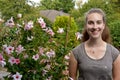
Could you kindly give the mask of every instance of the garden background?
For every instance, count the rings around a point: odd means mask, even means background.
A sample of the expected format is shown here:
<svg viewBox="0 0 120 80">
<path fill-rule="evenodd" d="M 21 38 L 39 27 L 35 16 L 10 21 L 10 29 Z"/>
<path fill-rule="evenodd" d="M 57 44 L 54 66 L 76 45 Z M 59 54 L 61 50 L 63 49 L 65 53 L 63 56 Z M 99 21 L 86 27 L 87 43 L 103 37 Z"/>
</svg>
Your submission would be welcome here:
<svg viewBox="0 0 120 80">
<path fill-rule="evenodd" d="M 36 7 L 36 3 L 26 0 L 0 0 L 0 66 L 1 64 L 0 71 L 0 78 L 4 77 L 5 80 L 67 80 L 68 76 L 68 65 L 69 53 L 71 49 L 80 44 L 81 40 L 81 34 L 83 29 L 84 23 L 84 13 L 90 9 L 95 7 L 103 9 L 106 13 L 107 17 L 107 24 L 110 29 L 111 32 L 112 42 L 113 45 L 120 50 L 120 4 L 120 0 L 87 0 L 89 1 L 83 4 L 82 0 L 78 0 L 77 2 L 74 0 L 41 0 L 41 1 Z M 55 18 L 55 21 L 51 21 L 47 18 L 41 15 L 40 12 L 42 10 L 55 10 L 63 12 L 69 14 L 69 16 L 60 15 Z M 78 7 L 76 10 L 74 7 L 75 3 Z M 6 76 L 5 74 L 2 74 L 6 72 L 10 73 Z M 28 2 L 32 4 L 30 6 Z"/>
</svg>

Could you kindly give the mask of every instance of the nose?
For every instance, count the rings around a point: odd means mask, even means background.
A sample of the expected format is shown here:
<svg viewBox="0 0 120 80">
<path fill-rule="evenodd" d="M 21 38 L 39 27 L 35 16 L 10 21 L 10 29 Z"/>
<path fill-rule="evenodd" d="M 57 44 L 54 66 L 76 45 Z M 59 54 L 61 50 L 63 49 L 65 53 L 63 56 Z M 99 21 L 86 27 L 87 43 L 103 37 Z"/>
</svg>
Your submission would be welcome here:
<svg viewBox="0 0 120 80">
<path fill-rule="evenodd" d="M 94 21 L 93 28 L 97 28 L 97 25 Z"/>
</svg>

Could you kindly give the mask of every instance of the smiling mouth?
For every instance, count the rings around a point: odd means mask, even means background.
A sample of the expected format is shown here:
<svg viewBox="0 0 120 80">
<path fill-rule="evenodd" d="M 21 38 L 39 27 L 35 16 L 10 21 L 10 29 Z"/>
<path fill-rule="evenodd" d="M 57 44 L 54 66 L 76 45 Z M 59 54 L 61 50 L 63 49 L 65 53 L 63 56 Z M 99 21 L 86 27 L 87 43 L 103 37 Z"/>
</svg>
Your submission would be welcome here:
<svg viewBox="0 0 120 80">
<path fill-rule="evenodd" d="M 93 28 L 89 30 L 92 32 L 98 31 L 102 31 L 101 30 L 100 28 Z"/>
</svg>

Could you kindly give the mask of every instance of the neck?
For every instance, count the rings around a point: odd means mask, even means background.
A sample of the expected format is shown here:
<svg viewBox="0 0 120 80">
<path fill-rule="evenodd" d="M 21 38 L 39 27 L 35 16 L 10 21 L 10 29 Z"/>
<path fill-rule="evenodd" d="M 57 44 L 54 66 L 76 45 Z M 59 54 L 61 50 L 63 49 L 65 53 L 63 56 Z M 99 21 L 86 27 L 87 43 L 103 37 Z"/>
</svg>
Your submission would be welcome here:
<svg viewBox="0 0 120 80">
<path fill-rule="evenodd" d="M 91 47 L 99 47 L 105 44 L 105 42 L 101 39 L 88 39 L 90 40 L 86 41 L 86 44 Z"/>
</svg>

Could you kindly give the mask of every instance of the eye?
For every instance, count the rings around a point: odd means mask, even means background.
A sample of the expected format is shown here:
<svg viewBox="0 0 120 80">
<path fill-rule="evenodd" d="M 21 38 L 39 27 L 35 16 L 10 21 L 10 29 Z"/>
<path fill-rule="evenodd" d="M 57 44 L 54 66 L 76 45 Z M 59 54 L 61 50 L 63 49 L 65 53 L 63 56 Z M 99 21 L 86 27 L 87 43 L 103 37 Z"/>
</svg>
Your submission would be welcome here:
<svg viewBox="0 0 120 80">
<path fill-rule="evenodd" d="M 101 24 L 103 22 L 101 21 L 97 21 L 97 24 Z"/>
<path fill-rule="evenodd" d="M 88 21 L 89 26 L 90 25 L 95 23 L 92 21 Z"/>
</svg>

